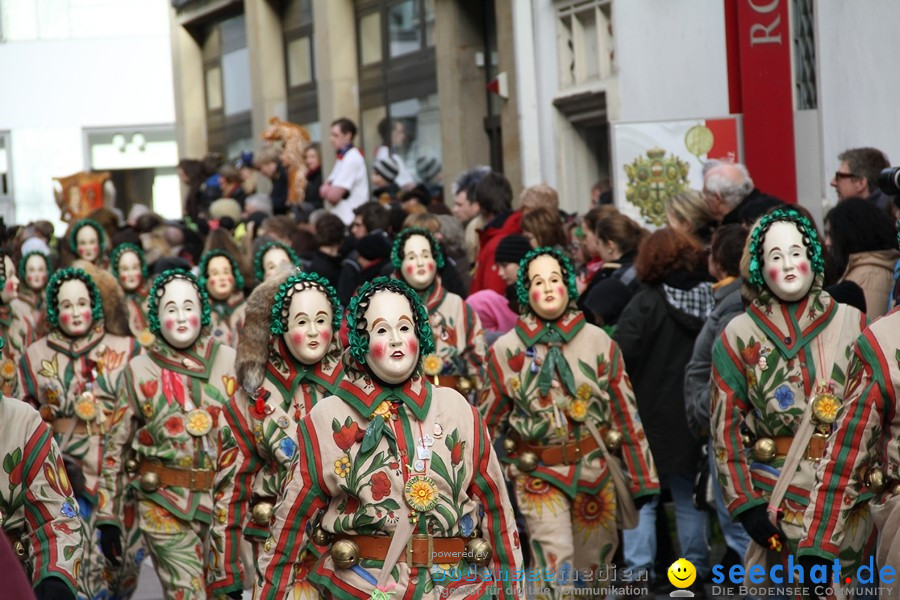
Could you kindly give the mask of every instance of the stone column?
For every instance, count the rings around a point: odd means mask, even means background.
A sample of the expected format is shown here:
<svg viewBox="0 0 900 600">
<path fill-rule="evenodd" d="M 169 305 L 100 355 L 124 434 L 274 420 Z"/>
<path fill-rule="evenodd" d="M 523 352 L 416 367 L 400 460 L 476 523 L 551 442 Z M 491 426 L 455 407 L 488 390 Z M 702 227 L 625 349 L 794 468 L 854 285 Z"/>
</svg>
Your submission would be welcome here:
<svg viewBox="0 0 900 600">
<path fill-rule="evenodd" d="M 516 34 L 526 35 L 526 32 L 516 32 L 514 27 L 508 24 L 514 24 L 515 10 L 530 9 L 527 2 L 515 8 L 513 4 L 519 0 L 496 0 L 495 6 L 497 29 L 498 73 L 507 73 L 509 98 L 503 104 L 501 110 L 502 146 L 504 174 L 510 181 L 514 196 L 514 206 L 518 207 L 518 197 L 523 187 L 523 178 L 521 154 L 520 124 L 518 79 L 516 73 Z M 532 125 L 537 128 L 537 122 Z"/>
<path fill-rule="evenodd" d="M 247 42 L 249 57 L 252 106 L 251 113 L 253 137 L 256 142 L 268 126 L 269 119 L 274 116 L 287 119 L 287 89 L 283 33 L 280 13 L 269 0 L 244 1 Z"/>
<path fill-rule="evenodd" d="M 174 9 L 170 5 L 169 12 L 172 50 L 175 108 L 176 138 L 180 158 L 200 158 L 207 153 L 207 138 L 206 105 L 202 50 L 199 43 L 179 21 Z"/>
<path fill-rule="evenodd" d="M 319 114 L 322 129 L 323 159 L 323 172 L 327 175 L 331 170 L 336 157 L 329 149 L 328 137 L 331 122 L 340 117 L 347 117 L 360 126 L 355 10 L 353 0 L 313 0 L 314 33 L 316 46 L 315 53 Z"/>
</svg>

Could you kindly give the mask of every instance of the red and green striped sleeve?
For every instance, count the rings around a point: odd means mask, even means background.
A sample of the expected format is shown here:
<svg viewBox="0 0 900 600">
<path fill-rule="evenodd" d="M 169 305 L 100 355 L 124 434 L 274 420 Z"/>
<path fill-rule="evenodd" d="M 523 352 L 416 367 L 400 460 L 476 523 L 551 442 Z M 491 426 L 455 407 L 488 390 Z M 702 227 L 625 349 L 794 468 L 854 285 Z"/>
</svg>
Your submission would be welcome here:
<svg viewBox="0 0 900 600">
<path fill-rule="evenodd" d="M 623 434 L 621 452 L 631 480 L 631 493 L 635 497 L 658 493 L 660 487 L 658 477 L 648 442 L 638 415 L 637 406 L 631 382 L 625 370 L 624 360 L 619 347 L 614 341 L 610 340 L 608 379 L 608 387 L 610 394 L 610 417 L 612 426 Z"/>
<path fill-rule="evenodd" d="M 767 502 L 753 488 L 750 471 L 745 452 L 740 427 L 750 409 L 747 396 L 747 381 L 743 363 L 727 340 L 727 328 L 713 346 L 713 361 L 711 391 L 711 412 L 710 427 L 714 440 L 715 460 L 726 506 L 733 518 L 753 507 Z"/>
<path fill-rule="evenodd" d="M 309 414 L 298 424 L 297 439 L 299 446 L 297 458 L 289 475 L 286 479 L 276 507 L 270 534 L 258 559 L 258 583 L 261 587 L 257 590 L 256 599 L 279 600 L 286 597 L 288 587 L 293 581 L 294 565 L 297 561 L 301 550 L 308 545 L 306 530 L 307 524 L 316 513 L 327 505 L 327 498 L 320 482 L 321 469 L 317 435 L 312 421 Z"/>
<path fill-rule="evenodd" d="M 489 351 L 488 357 L 487 374 L 488 380 L 479 399 L 479 409 L 486 422 L 490 434 L 493 439 L 505 429 L 505 423 L 511 409 L 510 399 L 506 396 L 503 380 L 503 371 L 497 355 L 498 349 L 496 343 Z"/>
<path fill-rule="evenodd" d="M 243 527 L 249 515 L 253 478 L 262 467 L 262 461 L 258 455 L 246 412 L 240 408 L 247 406 L 247 396 L 242 392 L 228 400 L 223 407 L 222 414 L 226 427 L 222 429 L 222 444 L 214 484 L 213 524 L 210 530 L 210 545 L 216 560 L 209 565 L 208 576 L 209 590 L 224 594 L 242 589 L 243 569 L 252 569 L 254 565 L 242 565 L 240 548 Z"/>
<path fill-rule="evenodd" d="M 477 410 L 473 408 L 473 459 L 474 471 L 468 495 L 476 498 L 484 509 L 484 514 L 481 520 L 481 530 L 490 543 L 493 551 L 490 567 L 491 571 L 496 575 L 497 597 L 502 599 L 523 597 L 522 591 L 515 574 L 523 569 L 521 549 L 517 529 L 500 463 L 491 444 L 486 425 Z M 449 585 L 451 589 L 457 584 L 472 585 L 462 579 Z M 491 585 L 491 581 L 484 581 L 485 588 Z"/>
<path fill-rule="evenodd" d="M 829 440 L 826 458 L 817 469 L 817 481 L 810 498 L 810 503 L 804 519 L 804 538 L 800 541 L 798 554 L 819 556 L 830 560 L 838 556 L 850 510 L 857 502 L 863 483 L 859 479 L 860 467 L 868 464 L 870 458 L 881 453 L 886 445 L 881 442 L 882 434 L 890 435 L 890 424 L 896 400 L 888 360 L 871 330 L 866 330 L 858 340 L 848 374 L 848 381 L 841 410 L 834 431 Z"/>
</svg>

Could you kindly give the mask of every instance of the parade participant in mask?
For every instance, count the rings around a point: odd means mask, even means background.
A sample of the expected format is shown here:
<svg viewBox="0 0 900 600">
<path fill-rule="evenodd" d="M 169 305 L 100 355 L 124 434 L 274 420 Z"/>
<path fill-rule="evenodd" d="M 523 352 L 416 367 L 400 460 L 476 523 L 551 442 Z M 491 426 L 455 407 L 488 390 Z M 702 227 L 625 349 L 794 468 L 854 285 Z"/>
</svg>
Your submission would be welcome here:
<svg viewBox="0 0 900 600">
<path fill-rule="evenodd" d="M 349 350 L 345 355 L 346 375 L 335 395 L 320 400 L 297 427 L 298 458 L 286 482 L 258 566 L 261 587 L 256 597 L 268 600 L 282 599 L 293 578 L 294 566 L 309 540 L 331 548 L 317 562 L 307 578 L 326 597 L 395 597 L 436 598 L 456 594 L 461 598 L 478 598 L 492 590 L 500 599 L 518 596 L 522 590 L 513 573 L 521 568 L 521 549 L 501 470 L 483 421 L 477 411 L 454 389 L 433 386 L 422 373 L 421 359 L 435 350 L 426 312 L 414 290 L 398 280 L 378 278 L 362 286 L 348 309 Z M 450 567 L 474 575 L 468 580 L 445 573 Z M 311 522 L 320 509 L 323 514 Z"/>
<path fill-rule="evenodd" d="M 245 324 L 245 312 L 244 281 L 235 258 L 223 250 L 212 250 L 203 254 L 199 266 L 199 283 L 206 291 L 210 299 L 211 317 L 211 334 L 217 341 L 237 349 L 240 333 Z"/>
<path fill-rule="evenodd" d="M 112 273 L 125 293 L 126 305 L 128 311 L 129 327 L 132 334 L 135 338 L 143 341 L 149 334 L 147 322 L 148 289 L 149 285 L 147 268 L 144 257 L 143 249 L 134 244 L 128 243 L 119 244 L 113 251 L 111 258 L 111 267 Z"/>
<path fill-rule="evenodd" d="M 99 481 L 104 458 L 103 436 L 111 421 L 122 372 L 129 361 L 139 353 L 140 348 L 134 338 L 128 337 L 121 292 L 112 276 L 84 262 L 85 269 L 70 267 L 58 271 L 51 277 L 46 290 L 46 303 L 50 333 L 28 347 L 21 361 L 20 374 L 26 400 L 37 406 L 42 417 L 51 427 L 72 475 L 85 535 L 85 551 L 78 577 L 79 595 L 88 599 L 112 593 L 128 598 L 135 588 L 140 567 L 139 560 L 120 565 L 107 564 L 97 542 L 97 506 L 99 502 Z M 142 551 L 139 543 L 129 547 L 132 559 Z M 130 506 L 133 514 L 133 503 L 123 502 L 122 507 Z"/>
<path fill-rule="evenodd" d="M 49 256 L 43 252 L 35 250 L 24 254 L 19 262 L 18 275 L 20 284 L 18 297 L 31 308 L 32 320 L 35 324 L 35 339 L 44 336 L 50 331 L 46 319 L 46 310 L 44 302 L 45 290 L 49 278 L 53 271 Z"/>
<path fill-rule="evenodd" d="M 825 459 L 817 472 L 816 482 L 804 520 L 804 532 L 797 553 L 805 567 L 827 564 L 829 568 L 842 552 L 845 538 L 854 535 L 859 525 L 855 515 L 867 506 L 877 530 L 878 538 L 875 554 L 878 573 L 887 566 L 895 568 L 900 562 L 900 547 L 896 542 L 900 511 L 900 413 L 898 406 L 900 394 L 900 338 L 897 334 L 900 323 L 900 307 L 889 313 L 870 324 L 856 342 L 848 371 L 846 389 L 833 434 L 829 439 Z M 883 577 L 880 584 L 891 590 L 898 590 L 897 580 L 889 582 Z M 846 506 L 855 507 L 850 511 L 840 509 Z"/>
<path fill-rule="evenodd" d="M 280 242 L 267 242 L 258 249 L 254 257 L 254 274 L 258 282 L 267 280 L 277 275 L 284 270 L 290 270 L 300 266 L 300 261 L 293 249 Z"/>
<path fill-rule="evenodd" d="M 0 397 L 0 456 L 3 460 L 4 469 L 0 473 L 0 532 L 7 537 L 15 554 L 33 583 L 37 600 L 75 600 L 78 574 L 82 566 L 83 529 L 78 517 L 79 509 L 60 453 L 52 431 L 33 408 L 14 398 Z"/>
<path fill-rule="evenodd" d="M 210 322 L 210 311 L 206 293 L 191 273 L 181 270 L 167 270 L 156 278 L 151 288 L 148 316 L 150 329 L 158 341 L 126 367 L 112 423 L 106 438 L 107 458 L 104 466 L 99 515 L 103 553 L 113 562 L 121 557 L 121 524 L 117 517 L 119 500 L 126 485 L 139 489 L 138 523 L 168 599 L 206 599 L 205 586 L 206 547 L 213 502 L 213 480 L 216 468 L 234 461 L 238 448 L 226 453 L 219 452 L 229 431 L 218 426 L 221 409 L 235 391 L 234 350 L 212 339 L 206 329 Z M 121 457 L 130 447 L 135 453 L 135 464 L 128 465 Z M 130 485 L 125 481 L 129 467 L 138 474 Z"/>
<path fill-rule="evenodd" d="M 430 231 L 422 228 L 408 228 L 401 231 L 393 243 L 391 258 L 398 277 L 404 281 L 417 292 L 428 313 L 436 349 L 435 353 L 424 357 L 423 364 L 424 372 L 436 384 L 456 389 L 468 397 L 471 392 L 481 389 L 486 348 L 480 319 L 461 297 L 445 290 L 442 286 L 438 270 L 444 267 L 444 254 Z"/>
<path fill-rule="evenodd" d="M 573 266 L 559 250 L 545 247 L 532 250 L 521 261 L 516 286 L 519 304 L 523 312 L 514 329 L 498 339 L 489 351 L 487 372 L 489 384 L 480 405 L 493 436 L 509 430 L 505 443 L 509 477 L 515 481 L 516 498 L 528 529 L 535 568 L 569 571 L 601 568 L 611 562 L 618 544 L 617 511 L 630 514 L 633 522 L 635 504 L 642 504 L 659 492 L 659 484 L 649 446 L 638 417 L 636 403 L 619 348 L 602 329 L 586 322 L 584 314 L 573 307 L 577 296 Z M 571 576 L 544 581 L 557 594 L 574 586 Z M 617 490 L 613 479 L 620 475 L 621 489 Z M 618 456 L 624 460 L 626 473 L 622 472 Z"/>
<path fill-rule="evenodd" d="M 107 244 L 106 235 L 102 226 L 96 221 L 89 219 L 82 219 L 73 225 L 68 236 L 69 249 L 77 258 L 102 267 L 106 266 L 106 259 L 104 254 L 107 250 Z"/>
<path fill-rule="evenodd" d="M 803 530 L 803 518 L 815 480 L 815 473 L 842 402 L 852 346 L 865 324 L 865 316 L 853 307 L 835 302 L 822 288 L 824 260 L 816 230 L 805 216 L 791 208 L 779 208 L 761 217 L 753 227 L 741 266 L 741 274 L 754 298 L 745 313 L 734 318 L 714 346 L 711 397 L 711 427 L 714 457 L 726 504 L 733 518 L 741 521 L 752 540 L 745 564 L 786 564 L 790 555 L 795 555 Z M 854 526 L 840 543 L 841 573 L 854 576 L 873 539 L 872 522 L 865 506 L 843 506 Z"/>
<path fill-rule="evenodd" d="M 335 291 L 325 279 L 314 273 L 282 274 L 258 286 L 247 302 L 247 324 L 237 350 L 236 373 L 241 388 L 225 409 L 225 420 L 231 429 L 240 450 L 234 464 L 216 473 L 216 487 L 224 493 L 216 502 L 211 548 L 210 589 L 239 595 L 241 579 L 238 564 L 238 541 L 242 535 L 253 541 L 255 559 L 269 534 L 269 524 L 275 502 L 297 451 L 296 425 L 320 399 L 335 393 L 343 377 L 339 331 L 343 312 Z M 304 551 L 294 572 L 294 589 L 299 597 L 317 594 L 305 581 L 305 573 L 317 557 L 316 553 Z M 244 574 L 255 574 L 255 563 L 243 565 Z"/>
<path fill-rule="evenodd" d="M 20 283 L 13 260 L 4 253 L 0 252 L 0 312 L 0 336 L 5 340 L 0 361 L 0 394 L 21 399 L 24 392 L 20 386 L 18 367 L 21 358 L 27 347 L 37 339 L 37 326 L 30 306 L 18 298 L 18 294 Z"/>
</svg>

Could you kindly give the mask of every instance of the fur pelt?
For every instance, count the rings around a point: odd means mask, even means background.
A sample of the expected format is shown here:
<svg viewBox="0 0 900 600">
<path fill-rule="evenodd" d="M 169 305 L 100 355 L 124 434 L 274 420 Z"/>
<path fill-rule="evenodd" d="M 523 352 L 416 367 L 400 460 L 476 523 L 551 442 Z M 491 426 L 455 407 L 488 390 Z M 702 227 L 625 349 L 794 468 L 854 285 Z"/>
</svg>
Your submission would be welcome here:
<svg viewBox="0 0 900 600">
<path fill-rule="evenodd" d="M 122 336 L 131 336 L 128 319 L 127 309 L 124 300 L 124 293 L 115 277 L 110 273 L 86 261 L 80 259 L 73 262 L 72 266 L 81 269 L 86 272 L 96 285 L 101 297 L 106 331 L 112 334 Z"/>
<path fill-rule="evenodd" d="M 306 174 L 307 170 L 303 158 L 304 151 L 310 146 L 311 139 L 307 130 L 299 125 L 281 120 L 274 116 L 270 120 L 270 125 L 262 135 L 263 140 L 272 141 L 283 141 L 283 152 L 282 161 L 286 164 L 289 178 L 288 199 L 288 204 L 299 206 L 305 198 L 306 181 Z"/>
<path fill-rule="evenodd" d="M 285 273 L 258 285 L 249 296 L 246 303 L 244 327 L 240 336 L 236 354 L 235 368 L 238 382 L 251 397 L 262 384 L 269 356 L 271 313 L 274 302 L 274 297 L 280 286 L 292 273 Z"/>
</svg>

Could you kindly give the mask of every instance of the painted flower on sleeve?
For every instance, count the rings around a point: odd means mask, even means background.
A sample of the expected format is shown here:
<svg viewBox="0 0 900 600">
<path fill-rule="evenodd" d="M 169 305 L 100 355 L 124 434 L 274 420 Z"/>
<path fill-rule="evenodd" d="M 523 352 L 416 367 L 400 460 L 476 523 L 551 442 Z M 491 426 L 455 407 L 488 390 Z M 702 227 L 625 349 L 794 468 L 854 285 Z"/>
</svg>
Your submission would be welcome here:
<svg viewBox="0 0 900 600">
<path fill-rule="evenodd" d="M 751 366 L 756 366 L 759 360 L 761 348 L 761 344 L 758 342 L 754 342 L 744 347 L 740 352 L 741 356 L 746 365 Z"/>
<path fill-rule="evenodd" d="M 388 496 L 391 490 L 391 483 L 386 473 L 382 471 L 383 472 L 378 472 L 372 477 L 371 482 L 373 500 L 379 501 Z"/>
<path fill-rule="evenodd" d="M 337 446 L 343 451 L 347 451 L 354 443 L 362 441 L 365 432 L 359 428 L 359 425 L 348 416 L 343 425 L 344 426 L 340 426 L 338 420 L 334 419 L 332 424 L 333 432 L 333 438 Z"/>
<path fill-rule="evenodd" d="M 775 390 L 775 397 L 777 400 L 781 409 L 785 410 L 794 404 L 794 393 L 787 385 L 782 385 Z"/>
</svg>

